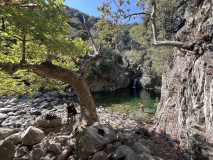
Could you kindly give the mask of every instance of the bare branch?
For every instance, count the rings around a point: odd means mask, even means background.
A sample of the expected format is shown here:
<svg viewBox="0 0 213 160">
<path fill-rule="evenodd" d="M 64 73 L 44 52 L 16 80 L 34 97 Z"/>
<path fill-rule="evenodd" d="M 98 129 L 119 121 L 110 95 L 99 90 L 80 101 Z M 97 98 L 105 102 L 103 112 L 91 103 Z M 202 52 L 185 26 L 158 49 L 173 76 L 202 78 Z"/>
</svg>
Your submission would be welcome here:
<svg viewBox="0 0 213 160">
<path fill-rule="evenodd" d="M 152 11 L 151 18 L 152 24 L 153 36 L 154 42 L 153 44 L 157 46 L 170 46 L 180 48 L 191 50 L 192 50 L 194 45 L 193 43 L 189 43 L 176 41 L 157 41 L 157 36 L 156 21 L 155 22 L 156 16 L 156 5 L 155 0 L 151 0 L 152 7 Z"/>
<path fill-rule="evenodd" d="M 97 53 L 97 49 L 95 45 L 94 40 L 88 27 L 86 23 L 86 20 L 83 14 L 84 24 L 84 25 L 86 29 L 91 40 L 92 46 L 95 53 L 96 55 Z"/>
<path fill-rule="evenodd" d="M 152 44 L 158 46 L 168 46 L 180 48 L 191 50 L 193 49 L 194 43 L 187 43 L 176 41 L 156 41 Z"/>
<path fill-rule="evenodd" d="M 100 55 L 96 55 L 96 56 L 87 61 L 84 65 L 83 69 L 81 73 L 80 79 L 85 79 L 87 70 L 90 64 L 92 64 L 100 60 L 101 58 L 101 56 Z"/>
<path fill-rule="evenodd" d="M 94 52 L 94 54 L 93 55 L 89 54 L 88 55 L 93 58 L 90 59 L 85 63 L 80 76 L 80 79 L 85 79 L 87 70 L 88 70 L 89 65 L 96 62 L 100 60 L 101 57 L 100 54 L 102 47 L 101 41 L 98 49 L 96 48 L 94 40 L 88 27 L 86 23 L 85 17 L 83 15 L 84 23 L 85 27 L 91 40 L 92 45 Z"/>
<path fill-rule="evenodd" d="M 138 13 L 134 13 L 123 17 L 126 18 L 124 19 L 137 15 L 151 15 L 148 13 L 144 12 L 140 12 Z"/>
</svg>

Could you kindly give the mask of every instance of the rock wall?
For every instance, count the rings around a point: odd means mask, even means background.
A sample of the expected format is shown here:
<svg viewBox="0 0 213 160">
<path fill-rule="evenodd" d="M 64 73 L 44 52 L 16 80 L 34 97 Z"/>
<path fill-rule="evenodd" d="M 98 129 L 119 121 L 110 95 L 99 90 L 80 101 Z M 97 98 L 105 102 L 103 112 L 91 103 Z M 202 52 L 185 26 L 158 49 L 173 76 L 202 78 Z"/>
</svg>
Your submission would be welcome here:
<svg viewBox="0 0 213 160">
<path fill-rule="evenodd" d="M 183 151 L 188 153 L 185 158 L 200 160 L 213 160 L 213 39 L 213 4 L 212 0 L 190 0 L 187 5 L 184 17 L 186 21 L 185 25 L 177 32 L 176 37 L 178 39 L 185 39 L 183 40 L 194 42 L 194 47 L 192 51 L 177 49 L 174 50 L 174 60 L 172 64 L 165 66 L 166 73 L 162 76 L 161 100 L 158 106 L 156 117 L 156 127 L 157 131 L 164 132 L 174 138 L 178 138 Z"/>
</svg>

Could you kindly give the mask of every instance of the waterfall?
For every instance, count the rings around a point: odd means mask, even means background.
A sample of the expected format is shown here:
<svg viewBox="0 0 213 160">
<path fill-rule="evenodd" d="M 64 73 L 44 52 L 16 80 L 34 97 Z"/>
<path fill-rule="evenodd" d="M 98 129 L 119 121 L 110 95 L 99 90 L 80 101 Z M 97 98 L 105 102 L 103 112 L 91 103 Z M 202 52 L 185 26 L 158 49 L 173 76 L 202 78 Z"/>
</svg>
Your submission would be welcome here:
<svg viewBox="0 0 213 160">
<path fill-rule="evenodd" d="M 138 78 L 135 78 L 134 81 L 133 87 L 131 88 L 136 88 L 136 84 L 138 80 Z"/>
</svg>

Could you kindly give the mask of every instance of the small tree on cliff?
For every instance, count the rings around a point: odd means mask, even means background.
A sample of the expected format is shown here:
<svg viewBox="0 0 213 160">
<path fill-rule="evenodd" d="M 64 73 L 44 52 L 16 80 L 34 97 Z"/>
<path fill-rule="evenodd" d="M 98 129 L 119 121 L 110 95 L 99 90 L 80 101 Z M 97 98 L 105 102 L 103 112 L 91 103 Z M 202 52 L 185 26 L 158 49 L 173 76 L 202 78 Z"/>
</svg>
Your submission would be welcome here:
<svg viewBox="0 0 213 160">
<path fill-rule="evenodd" d="M 7 5 L 0 8 L 0 93 L 4 95 L 9 95 L 29 93 L 35 93 L 38 89 L 42 87 L 50 89 L 53 88 L 57 88 L 61 89 L 70 84 L 75 90 L 79 99 L 81 110 L 81 119 L 84 125 L 90 125 L 94 122 L 98 121 L 98 118 L 93 98 L 85 81 L 86 73 L 90 64 L 94 63 L 100 59 L 100 48 L 97 49 L 92 39 L 94 54 L 88 56 L 88 59 L 81 69 L 79 69 L 74 62 L 78 62 L 80 57 L 85 56 L 87 52 L 91 50 L 86 43 L 79 39 L 72 40 L 68 39 L 68 34 L 67 30 L 69 26 L 67 23 L 68 20 L 62 11 L 62 5 L 60 4 L 60 0 L 40 0 L 37 2 L 38 6 L 33 9 L 31 8 L 27 8 L 14 5 Z"/>
</svg>

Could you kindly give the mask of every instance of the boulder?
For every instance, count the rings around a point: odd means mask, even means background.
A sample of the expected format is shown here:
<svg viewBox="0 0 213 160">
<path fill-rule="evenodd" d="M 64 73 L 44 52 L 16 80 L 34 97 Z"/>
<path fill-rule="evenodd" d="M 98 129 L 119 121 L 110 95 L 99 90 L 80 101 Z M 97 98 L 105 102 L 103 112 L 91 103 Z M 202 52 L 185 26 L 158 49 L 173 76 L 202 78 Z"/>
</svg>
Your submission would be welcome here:
<svg viewBox="0 0 213 160">
<path fill-rule="evenodd" d="M 145 146 L 138 142 L 135 142 L 133 146 L 133 148 L 137 154 L 141 154 L 145 152 L 149 154 L 151 154 L 151 150 Z"/>
<path fill-rule="evenodd" d="M 76 139 L 75 146 L 76 152 L 78 157 L 82 159 L 86 159 L 92 154 L 100 150 L 109 143 L 114 142 L 116 139 L 116 134 L 114 129 L 109 125 L 103 125 L 98 122 L 97 122 L 92 125 L 86 128 L 86 130 L 82 132 L 78 135 Z"/>
<path fill-rule="evenodd" d="M 45 151 L 39 148 L 36 148 L 32 150 L 29 156 L 31 160 L 39 160 L 45 155 Z"/>
<path fill-rule="evenodd" d="M 43 131 L 37 128 L 31 126 L 29 127 L 28 127 L 26 131 L 21 135 L 21 142 L 25 145 L 33 145 L 41 142 L 43 139 L 45 135 Z"/>
<path fill-rule="evenodd" d="M 15 154 L 15 157 L 22 157 L 29 153 L 29 151 L 27 147 L 25 146 L 20 147 L 22 148 L 18 148 Z"/>
<path fill-rule="evenodd" d="M 14 157 L 15 151 L 15 146 L 12 142 L 8 141 L 3 141 L 0 145 L 0 159 L 5 160 L 10 160 Z"/>
<path fill-rule="evenodd" d="M 121 145 L 123 146 L 119 146 L 116 150 L 113 156 L 114 159 L 121 159 L 126 157 L 128 153 L 129 154 L 135 154 L 133 150 L 129 147 L 125 145 Z"/>
<path fill-rule="evenodd" d="M 60 117 L 56 117 L 56 119 L 47 120 L 45 119 L 40 118 L 36 121 L 39 126 L 43 128 L 53 128 L 61 125 L 62 123 L 62 119 Z"/>
<path fill-rule="evenodd" d="M 14 129 L 4 128 L 0 128 L 0 140 L 2 140 L 11 135 L 15 133 L 16 131 Z"/>
<path fill-rule="evenodd" d="M 136 135 L 140 135 L 146 137 L 151 137 L 151 135 L 147 129 L 145 128 L 142 128 L 138 129 L 135 133 Z"/>
<path fill-rule="evenodd" d="M 5 137 L 5 141 L 9 141 L 16 145 L 21 142 L 21 133 L 16 133 L 12 135 L 11 135 L 6 138 Z"/>
<path fill-rule="evenodd" d="M 61 152 L 61 147 L 60 143 L 51 143 L 48 147 L 48 151 L 53 152 L 55 154 L 60 154 Z"/>
<path fill-rule="evenodd" d="M 6 113 L 13 112 L 13 109 L 11 108 L 0 108 L 0 113 Z"/>
<path fill-rule="evenodd" d="M 98 152 L 97 152 L 93 155 L 92 160 L 108 160 L 107 155 L 104 151 L 100 151 Z"/>
</svg>

